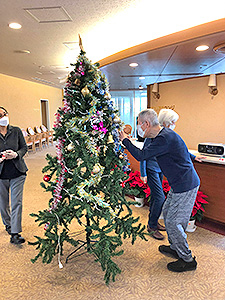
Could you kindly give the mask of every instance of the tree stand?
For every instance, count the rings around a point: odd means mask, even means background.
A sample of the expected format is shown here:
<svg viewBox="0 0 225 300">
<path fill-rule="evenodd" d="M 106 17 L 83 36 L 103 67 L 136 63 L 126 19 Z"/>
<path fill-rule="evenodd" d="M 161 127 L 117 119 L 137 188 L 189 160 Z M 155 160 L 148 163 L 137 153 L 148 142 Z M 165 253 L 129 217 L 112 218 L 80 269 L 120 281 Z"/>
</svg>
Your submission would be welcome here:
<svg viewBox="0 0 225 300">
<path fill-rule="evenodd" d="M 91 247 L 91 242 L 93 242 L 95 241 L 91 241 L 90 237 L 92 232 L 93 231 L 89 228 L 90 224 L 90 220 L 88 216 L 86 214 L 86 222 L 87 220 L 86 226 L 86 230 L 85 228 L 86 234 L 86 241 L 78 240 L 79 244 L 74 251 L 69 254 L 66 259 L 66 263 L 68 262 L 69 258 L 72 259 L 71 256 L 74 255 L 74 257 L 72 258 L 80 256 L 90 251 Z M 79 250 L 83 248 L 87 248 L 85 249 L 87 250 L 79 254 L 73 255 Z M 78 236 L 80 234 L 79 232 Z"/>
</svg>

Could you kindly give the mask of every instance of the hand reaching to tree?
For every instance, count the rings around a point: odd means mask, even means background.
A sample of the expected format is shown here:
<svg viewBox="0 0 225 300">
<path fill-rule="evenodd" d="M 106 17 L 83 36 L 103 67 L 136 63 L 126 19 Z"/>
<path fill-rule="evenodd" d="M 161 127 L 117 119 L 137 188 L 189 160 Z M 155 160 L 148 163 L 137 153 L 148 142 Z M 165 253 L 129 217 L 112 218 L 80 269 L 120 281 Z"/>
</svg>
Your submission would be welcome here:
<svg viewBox="0 0 225 300">
<path fill-rule="evenodd" d="M 119 137 L 122 142 L 125 138 L 130 138 L 128 137 L 130 136 L 123 131 L 120 131 L 119 133 Z"/>
</svg>

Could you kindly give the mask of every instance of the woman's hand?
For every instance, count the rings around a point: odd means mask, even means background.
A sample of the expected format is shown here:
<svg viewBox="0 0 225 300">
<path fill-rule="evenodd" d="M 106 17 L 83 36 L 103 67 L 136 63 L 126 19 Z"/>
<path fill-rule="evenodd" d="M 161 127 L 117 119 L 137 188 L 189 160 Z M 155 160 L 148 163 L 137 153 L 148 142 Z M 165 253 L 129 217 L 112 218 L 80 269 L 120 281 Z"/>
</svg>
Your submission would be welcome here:
<svg viewBox="0 0 225 300">
<path fill-rule="evenodd" d="M 17 152 L 14 151 L 10 149 L 7 150 L 2 152 L 2 154 L 4 157 L 4 159 L 9 160 L 10 159 L 14 159 L 18 156 Z"/>
<path fill-rule="evenodd" d="M 197 156 L 199 157 L 196 156 L 194 160 L 200 162 L 202 162 L 202 159 L 206 158 L 203 156 Z"/>
<path fill-rule="evenodd" d="M 1 152 L 0 163 L 2 163 L 4 161 L 5 157 Z"/>
</svg>

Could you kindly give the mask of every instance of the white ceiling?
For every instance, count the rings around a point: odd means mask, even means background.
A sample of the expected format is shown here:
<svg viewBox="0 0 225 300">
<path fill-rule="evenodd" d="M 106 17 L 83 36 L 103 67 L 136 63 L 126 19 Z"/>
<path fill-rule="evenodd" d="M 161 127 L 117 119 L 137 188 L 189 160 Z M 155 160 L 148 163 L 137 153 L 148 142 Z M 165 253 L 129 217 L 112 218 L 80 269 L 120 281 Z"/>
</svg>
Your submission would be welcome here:
<svg viewBox="0 0 225 300">
<path fill-rule="evenodd" d="M 83 39 L 102 23 L 107 20 L 112 20 L 112 17 L 129 8 L 131 4 L 140 3 L 140 0 L 30 0 L 0 0 L 0 30 L 1 34 L 0 53 L 0 73 L 56 87 L 61 88 L 60 79 L 66 76 L 70 62 L 74 63 L 79 52 L 78 43 L 78 33 L 82 36 L 85 50 L 86 41 Z M 112 63 L 101 68 L 108 78 L 112 90 L 123 89 L 137 89 L 141 83 L 145 88 L 147 84 L 189 77 L 207 75 L 213 73 L 225 73 L 225 55 L 212 51 L 215 45 L 225 42 L 225 31 L 209 35 L 204 33 L 202 37 L 179 43 L 174 43 L 169 46 L 150 51 Z M 105 44 L 106 36 L 100 31 L 94 37 L 95 42 L 91 46 L 102 51 L 109 43 Z M 200 53 L 194 50 L 196 46 L 203 43 L 209 45 L 209 50 Z M 12 30 L 7 26 L 12 21 L 22 24 L 22 30 Z M 68 50 L 65 43 L 75 42 L 75 51 Z M 138 68 L 132 69 L 127 65 L 134 61 L 139 63 Z M 119 31 L 107 33 L 109 37 L 115 38 Z M 30 54 L 15 53 L 19 50 L 29 50 Z M 141 81 L 138 76 L 145 76 L 145 80 Z M 73 53 L 71 58 L 65 55 Z M 125 24 L 120 24 L 122 30 Z M 122 36 L 125 41 L 126 36 Z"/>
</svg>

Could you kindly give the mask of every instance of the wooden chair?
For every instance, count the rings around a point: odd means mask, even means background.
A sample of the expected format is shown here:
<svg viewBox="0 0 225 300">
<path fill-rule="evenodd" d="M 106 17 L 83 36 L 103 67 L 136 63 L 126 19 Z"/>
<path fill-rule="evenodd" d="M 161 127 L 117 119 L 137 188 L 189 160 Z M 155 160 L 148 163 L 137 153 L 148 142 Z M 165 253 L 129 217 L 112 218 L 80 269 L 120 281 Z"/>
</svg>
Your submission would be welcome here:
<svg viewBox="0 0 225 300">
<path fill-rule="evenodd" d="M 24 138 L 28 147 L 28 151 L 29 149 L 35 152 L 36 151 L 35 146 L 34 140 L 33 136 L 28 135 L 27 131 L 25 129 L 21 128 Z"/>
<path fill-rule="evenodd" d="M 49 146 L 49 143 L 52 143 L 53 145 L 53 131 L 50 130 L 50 131 L 44 126 L 46 125 L 41 125 L 40 127 L 43 133 L 45 133 L 47 138 L 48 142 L 47 142 Z"/>
<path fill-rule="evenodd" d="M 35 146 L 36 147 L 39 149 L 42 149 L 42 143 L 41 139 L 42 137 L 39 133 L 35 133 L 33 129 L 30 127 L 28 127 L 27 130 L 28 134 L 33 137 Z"/>
<path fill-rule="evenodd" d="M 39 126 L 35 126 L 34 129 L 35 133 L 40 135 L 41 139 L 41 142 L 42 146 L 45 145 L 49 145 L 49 142 L 47 133 L 43 132 L 42 131 L 40 127 Z"/>
</svg>

